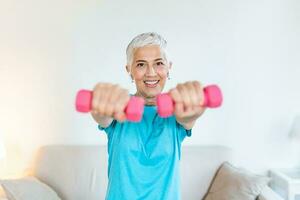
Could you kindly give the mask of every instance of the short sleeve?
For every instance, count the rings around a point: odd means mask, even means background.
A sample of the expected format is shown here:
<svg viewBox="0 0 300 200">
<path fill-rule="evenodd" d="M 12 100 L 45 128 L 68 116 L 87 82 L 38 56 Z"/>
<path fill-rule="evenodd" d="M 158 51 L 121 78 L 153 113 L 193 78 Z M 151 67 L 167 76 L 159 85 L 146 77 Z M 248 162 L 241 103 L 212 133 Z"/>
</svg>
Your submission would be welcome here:
<svg viewBox="0 0 300 200">
<path fill-rule="evenodd" d="M 105 131 L 106 132 L 108 136 L 112 134 L 110 133 L 112 133 L 114 129 L 116 124 L 116 120 L 114 119 L 107 128 L 106 126 L 105 128 L 98 124 L 98 129 L 101 130 Z"/>
<path fill-rule="evenodd" d="M 178 131 L 179 138 L 181 142 L 186 138 L 184 137 L 191 137 L 192 133 L 192 129 L 188 130 L 186 129 L 180 124 L 176 121 L 177 133 Z"/>
</svg>

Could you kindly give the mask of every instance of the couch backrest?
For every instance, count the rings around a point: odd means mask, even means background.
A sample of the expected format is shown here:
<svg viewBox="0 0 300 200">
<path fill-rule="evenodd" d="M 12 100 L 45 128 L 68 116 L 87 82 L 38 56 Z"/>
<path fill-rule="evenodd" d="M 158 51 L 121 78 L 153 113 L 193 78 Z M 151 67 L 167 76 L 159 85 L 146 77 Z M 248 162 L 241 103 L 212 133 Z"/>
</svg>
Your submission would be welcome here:
<svg viewBox="0 0 300 200">
<path fill-rule="evenodd" d="M 77 146 L 59 145 L 57 146 L 45 146 L 40 149 L 36 161 L 34 169 L 34 175 L 54 189 L 63 200 L 104 200 L 107 186 L 107 146 Z M 221 146 L 182 146 L 182 152 L 180 164 L 180 171 L 182 198 L 184 200 L 198 200 L 202 199 L 207 190 L 214 175 L 221 163 L 232 159 L 231 152 L 229 148 Z"/>
</svg>

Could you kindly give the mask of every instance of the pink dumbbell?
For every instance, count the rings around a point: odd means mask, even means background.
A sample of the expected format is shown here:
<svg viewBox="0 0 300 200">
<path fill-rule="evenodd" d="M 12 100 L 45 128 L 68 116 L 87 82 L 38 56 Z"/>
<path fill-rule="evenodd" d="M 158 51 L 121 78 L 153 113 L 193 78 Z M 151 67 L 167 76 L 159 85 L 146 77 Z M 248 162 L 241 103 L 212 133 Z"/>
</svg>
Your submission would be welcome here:
<svg viewBox="0 0 300 200">
<path fill-rule="evenodd" d="M 204 102 L 202 106 L 212 108 L 220 107 L 222 103 L 223 99 L 221 90 L 220 89 L 217 85 L 209 85 L 204 88 Z M 161 93 L 163 94 L 158 95 L 156 100 L 157 102 L 157 106 L 158 114 L 162 117 L 168 117 L 172 115 L 174 111 L 174 103 L 172 99 L 168 93 Z"/>
<path fill-rule="evenodd" d="M 126 118 L 130 121 L 136 122 L 140 121 L 143 115 L 144 107 L 144 99 L 140 97 L 138 97 L 132 96 L 129 101 L 125 109 Z M 93 94 L 92 91 L 88 90 L 80 90 L 77 94 L 76 99 L 75 106 L 76 104 L 76 109 L 78 112 L 82 112 L 84 113 L 89 112 L 91 111 L 92 95 Z"/>
</svg>

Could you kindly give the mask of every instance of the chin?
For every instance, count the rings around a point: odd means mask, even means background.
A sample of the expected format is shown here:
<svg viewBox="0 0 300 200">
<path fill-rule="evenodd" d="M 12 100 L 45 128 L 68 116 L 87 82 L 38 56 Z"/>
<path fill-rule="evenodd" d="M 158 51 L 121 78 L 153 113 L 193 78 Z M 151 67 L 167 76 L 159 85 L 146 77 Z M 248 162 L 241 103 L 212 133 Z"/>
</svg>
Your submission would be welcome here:
<svg viewBox="0 0 300 200">
<path fill-rule="evenodd" d="M 155 97 L 162 92 L 160 91 L 162 90 L 156 89 L 151 91 L 147 90 L 149 91 L 144 91 L 144 94 L 148 97 L 153 98 L 151 97 Z"/>
</svg>

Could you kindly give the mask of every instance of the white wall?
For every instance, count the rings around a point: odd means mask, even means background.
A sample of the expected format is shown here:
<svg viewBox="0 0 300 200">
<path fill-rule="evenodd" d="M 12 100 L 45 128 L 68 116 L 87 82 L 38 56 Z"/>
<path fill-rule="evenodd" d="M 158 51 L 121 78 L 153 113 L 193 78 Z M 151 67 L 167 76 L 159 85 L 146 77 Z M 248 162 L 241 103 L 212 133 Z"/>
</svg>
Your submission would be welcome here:
<svg viewBox="0 0 300 200">
<path fill-rule="evenodd" d="M 235 150 L 239 165 L 258 171 L 278 167 L 289 167 L 300 165 L 300 153 L 289 139 L 288 132 L 294 115 L 300 112 L 300 59 L 300 2 L 296 0 L 284 0 L 224 1 L 220 0 L 206 1 L 142 1 L 138 0 L 126 1 L 104 1 L 88 0 L 84 1 L 34 0 L 20 1 L 12 0 L 8 1 L 0 0 L 0 87 L 1 95 L 0 112 L 0 129 L 3 133 L 8 153 L 6 162 L 10 172 L 26 169 L 38 147 L 48 144 L 107 144 L 106 135 L 98 131 L 96 125 L 90 116 L 76 113 L 74 109 L 74 100 L 77 90 L 83 88 L 91 88 L 99 81 L 118 83 L 134 92 L 134 88 L 125 70 L 125 48 L 129 41 L 137 34 L 148 31 L 157 31 L 167 39 L 174 64 L 171 73 L 171 79 L 166 86 L 166 91 L 180 82 L 191 80 L 198 80 L 205 84 L 215 83 L 220 85 L 224 93 L 224 103 L 222 108 L 215 110 L 208 110 L 198 121 L 193 130 L 193 136 L 184 141 L 184 145 L 219 144 L 230 146 Z"/>
</svg>

